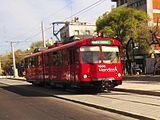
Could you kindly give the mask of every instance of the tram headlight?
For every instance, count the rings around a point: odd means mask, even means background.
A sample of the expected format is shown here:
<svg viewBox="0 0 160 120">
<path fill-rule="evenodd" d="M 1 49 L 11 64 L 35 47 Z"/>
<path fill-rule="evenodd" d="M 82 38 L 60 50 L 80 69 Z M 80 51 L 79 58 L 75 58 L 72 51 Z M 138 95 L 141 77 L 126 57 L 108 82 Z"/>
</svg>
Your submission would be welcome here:
<svg viewBox="0 0 160 120">
<path fill-rule="evenodd" d="M 119 74 L 116 76 L 121 77 L 121 73 L 117 73 Z"/>
<path fill-rule="evenodd" d="M 84 74 L 83 77 L 85 79 L 89 76 L 86 74 Z"/>
</svg>

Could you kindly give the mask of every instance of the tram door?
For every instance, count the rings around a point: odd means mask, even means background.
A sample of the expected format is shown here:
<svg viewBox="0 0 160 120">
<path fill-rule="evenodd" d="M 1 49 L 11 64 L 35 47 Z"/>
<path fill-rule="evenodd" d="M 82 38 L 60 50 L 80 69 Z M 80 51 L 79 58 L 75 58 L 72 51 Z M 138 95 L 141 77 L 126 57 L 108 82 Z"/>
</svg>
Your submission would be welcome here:
<svg viewBox="0 0 160 120">
<path fill-rule="evenodd" d="M 77 68 L 78 64 L 78 50 L 77 49 L 73 49 L 71 50 L 70 51 L 70 79 L 71 81 L 76 82 L 78 74 L 78 68 L 77 70 L 78 66 Z"/>
</svg>

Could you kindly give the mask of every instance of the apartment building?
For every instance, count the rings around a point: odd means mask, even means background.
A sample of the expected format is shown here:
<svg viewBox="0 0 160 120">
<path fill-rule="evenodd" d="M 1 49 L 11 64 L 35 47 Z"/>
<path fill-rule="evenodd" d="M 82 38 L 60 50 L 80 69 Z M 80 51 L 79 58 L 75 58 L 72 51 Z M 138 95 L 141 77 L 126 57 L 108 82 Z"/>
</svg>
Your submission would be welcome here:
<svg viewBox="0 0 160 120">
<path fill-rule="evenodd" d="M 149 21 L 148 24 L 149 26 L 153 26 L 157 25 L 157 21 L 158 22 L 160 27 L 160 0 L 112 0 L 112 2 L 116 2 L 117 3 L 117 7 L 130 7 L 140 9 L 146 11 L 146 12 L 149 16 L 151 19 L 150 23 Z M 152 51 L 151 58 L 147 58 L 146 61 L 145 60 L 144 58 L 140 59 L 137 59 L 138 62 L 142 62 L 139 64 L 142 64 L 144 59 L 145 63 L 146 62 L 146 67 L 145 65 L 146 71 L 146 73 L 152 73 L 157 70 L 156 69 L 160 67 L 160 45 L 158 44 L 154 44 L 150 47 L 152 47 L 151 53 Z M 157 37 L 159 37 L 160 36 L 160 32 L 158 32 Z M 159 62 L 154 62 L 157 61 Z"/>
<path fill-rule="evenodd" d="M 95 25 L 91 25 L 86 22 L 79 21 L 79 19 L 77 18 L 75 18 L 71 21 L 66 23 L 60 30 L 60 35 L 61 39 L 63 39 L 73 36 L 76 38 L 74 39 L 80 39 L 88 37 L 92 37 L 96 32 L 96 27 Z"/>
<path fill-rule="evenodd" d="M 151 19 L 151 21 L 147 24 L 150 26 L 156 25 L 157 21 L 159 21 L 160 19 L 160 0 L 112 0 L 112 2 L 116 2 L 117 3 L 117 7 L 131 7 L 140 9 L 146 11 L 149 16 Z"/>
</svg>

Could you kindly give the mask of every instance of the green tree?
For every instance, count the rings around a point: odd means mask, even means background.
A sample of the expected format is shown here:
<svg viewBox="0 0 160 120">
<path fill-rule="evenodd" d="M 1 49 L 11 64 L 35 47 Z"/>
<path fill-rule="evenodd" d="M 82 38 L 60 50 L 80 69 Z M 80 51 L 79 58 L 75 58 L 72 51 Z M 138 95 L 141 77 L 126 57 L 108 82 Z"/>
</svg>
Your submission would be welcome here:
<svg viewBox="0 0 160 120">
<path fill-rule="evenodd" d="M 35 48 L 39 48 L 43 46 L 43 42 L 39 41 L 35 41 L 37 42 L 33 42 L 30 47 L 31 48 L 23 51 L 19 49 L 15 51 L 15 58 L 17 67 L 19 67 L 23 61 L 25 56 L 30 54 L 33 53 Z M 13 64 L 12 66 L 12 53 L 8 53 L 10 54 L 4 55 L 1 57 L 2 63 L 2 68 L 7 74 L 8 72 L 13 73 L 12 68 Z"/>
<path fill-rule="evenodd" d="M 2 68 L 4 72 L 5 70 L 5 73 L 8 72 L 9 68 L 11 68 L 12 61 L 12 57 L 11 53 L 7 55 L 3 55 L 1 58 L 2 62 Z"/>
<path fill-rule="evenodd" d="M 113 9 L 109 14 L 106 13 L 99 17 L 96 22 L 97 30 L 98 32 L 102 32 L 109 36 L 110 37 L 117 37 L 122 44 L 126 39 L 132 38 L 131 37 L 136 40 L 138 37 L 138 30 L 140 29 L 147 24 L 147 20 L 149 20 L 148 16 L 147 16 L 146 12 L 139 10 L 131 8 L 115 8 L 117 9 Z"/>
<path fill-rule="evenodd" d="M 34 51 L 35 48 L 42 48 L 43 46 L 43 42 L 41 41 L 35 41 L 37 42 L 33 42 L 30 47 L 30 50 L 33 51 Z"/>
<path fill-rule="evenodd" d="M 99 17 L 96 22 L 97 30 L 97 32 L 102 32 L 108 36 L 109 37 L 116 37 L 122 44 L 124 49 L 124 55 L 127 59 L 126 63 L 128 64 L 126 65 L 128 73 L 131 73 L 131 63 L 134 62 L 134 58 L 135 54 L 146 54 L 150 51 L 150 47 L 147 40 L 151 38 L 151 34 L 147 26 L 147 22 L 149 21 L 149 17 L 147 16 L 146 12 L 139 10 L 131 8 L 115 8 L 117 9 L 113 9 L 109 14 L 106 13 Z"/>
</svg>

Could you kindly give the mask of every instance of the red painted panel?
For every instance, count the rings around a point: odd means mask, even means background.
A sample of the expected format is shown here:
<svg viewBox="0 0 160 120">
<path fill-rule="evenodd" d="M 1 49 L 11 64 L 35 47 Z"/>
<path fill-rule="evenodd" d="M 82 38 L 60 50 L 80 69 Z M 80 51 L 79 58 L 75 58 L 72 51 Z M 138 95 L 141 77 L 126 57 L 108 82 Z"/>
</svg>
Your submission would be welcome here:
<svg viewBox="0 0 160 120">
<path fill-rule="evenodd" d="M 122 67 L 121 64 L 93 64 L 95 65 L 89 64 L 84 64 L 83 66 L 82 64 L 81 71 L 82 71 L 81 76 L 82 81 L 90 81 L 98 79 L 101 80 L 99 79 L 103 80 L 101 79 L 108 79 L 106 78 L 111 79 L 118 80 L 122 80 L 122 74 L 121 77 L 116 76 L 118 75 L 119 72 L 121 75 L 122 71 Z M 85 79 L 84 80 L 83 76 L 85 73 L 88 77 Z"/>
</svg>

